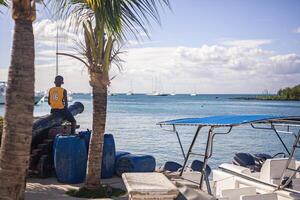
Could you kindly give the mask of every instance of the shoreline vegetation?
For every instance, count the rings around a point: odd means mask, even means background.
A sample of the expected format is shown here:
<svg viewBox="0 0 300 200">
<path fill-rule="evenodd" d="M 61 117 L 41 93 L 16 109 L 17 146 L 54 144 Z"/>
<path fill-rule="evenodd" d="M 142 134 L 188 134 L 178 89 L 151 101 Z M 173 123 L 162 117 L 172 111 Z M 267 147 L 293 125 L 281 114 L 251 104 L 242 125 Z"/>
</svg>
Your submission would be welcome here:
<svg viewBox="0 0 300 200">
<path fill-rule="evenodd" d="M 283 101 L 300 101 L 300 84 L 291 88 L 289 87 L 282 89 L 281 89 L 276 93 L 278 94 L 268 95 L 260 95 L 253 97 L 235 97 L 230 99 L 250 100 L 266 100 Z"/>
</svg>

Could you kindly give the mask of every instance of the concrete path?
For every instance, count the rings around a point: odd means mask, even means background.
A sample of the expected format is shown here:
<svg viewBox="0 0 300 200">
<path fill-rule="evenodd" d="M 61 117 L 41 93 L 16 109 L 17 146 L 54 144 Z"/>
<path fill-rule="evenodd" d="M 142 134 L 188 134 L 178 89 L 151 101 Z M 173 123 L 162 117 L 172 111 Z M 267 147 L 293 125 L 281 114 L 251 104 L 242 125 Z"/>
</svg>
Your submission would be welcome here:
<svg viewBox="0 0 300 200">
<path fill-rule="evenodd" d="M 77 189 L 82 185 L 80 184 L 74 185 L 70 185 L 57 182 L 56 178 L 52 177 L 52 178 L 43 179 L 31 178 L 27 180 L 27 182 L 25 194 L 25 200 L 49 200 L 53 199 L 58 200 L 79 200 L 84 198 L 78 198 L 70 197 L 64 193 L 70 189 Z M 111 179 L 104 179 L 103 182 L 104 184 L 108 184 L 112 186 L 113 187 L 120 188 L 126 191 L 126 189 L 121 178 L 117 177 L 115 177 Z M 128 196 L 126 194 L 125 196 L 114 199 L 121 200 L 127 200 Z"/>
</svg>

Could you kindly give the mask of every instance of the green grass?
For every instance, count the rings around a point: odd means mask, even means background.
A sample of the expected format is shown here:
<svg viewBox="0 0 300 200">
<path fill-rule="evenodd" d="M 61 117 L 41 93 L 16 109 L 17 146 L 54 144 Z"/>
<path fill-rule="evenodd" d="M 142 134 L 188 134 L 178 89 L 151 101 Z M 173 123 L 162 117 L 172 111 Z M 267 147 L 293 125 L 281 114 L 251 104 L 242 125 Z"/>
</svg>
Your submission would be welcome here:
<svg viewBox="0 0 300 200">
<path fill-rule="evenodd" d="M 88 189 L 84 187 L 80 188 L 77 190 L 75 189 L 71 189 L 65 193 L 73 197 L 86 198 L 101 198 L 118 197 L 123 195 L 127 193 L 123 190 L 118 188 L 114 188 L 108 185 L 102 185 L 101 187 L 94 189 Z"/>
</svg>

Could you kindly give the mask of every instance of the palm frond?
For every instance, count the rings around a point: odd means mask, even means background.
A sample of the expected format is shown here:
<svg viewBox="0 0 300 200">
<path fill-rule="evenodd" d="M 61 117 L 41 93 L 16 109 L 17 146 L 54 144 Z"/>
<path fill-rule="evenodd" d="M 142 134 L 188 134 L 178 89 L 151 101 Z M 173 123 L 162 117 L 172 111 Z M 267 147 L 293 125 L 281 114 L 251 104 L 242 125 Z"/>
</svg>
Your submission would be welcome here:
<svg viewBox="0 0 300 200">
<path fill-rule="evenodd" d="M 79 25 L 84 21 L 88 19 L 94 18 L 96 23 L 96 24 L 103 23 L 105 30 L 105 32 L 109 32 L 118 38 L 126 39 L 133 36 L 137 38 L 141 38 L 139 36 L 141 31 L 145 33 L 149 38 L 149 34 L 147 30 L 151 25 L 151 20 L 159 24 L 160 24 L 159 7 L 164 8 L 162 7 L 166 6 L 170 8 L 169 0 L 54 0 L 50 1 L 55 11 L 55 14 L 63 18 L 71 17 L 74 22 Z"/>
<path fill-rule="evenodd" d="M 0 0 L 0 7 L 3 6 L 7 8 L 8 7 L 9 7 L 8 1 L 4 0 Z M 3 13 L 0 9 L 0 14 L 2 14 Z"/>
<path fill-rule="evenodd" d="M 7 7 L 8 7 L 8 1 L 6 0 L 0 0 L 0 5 Z"/>
</svg>

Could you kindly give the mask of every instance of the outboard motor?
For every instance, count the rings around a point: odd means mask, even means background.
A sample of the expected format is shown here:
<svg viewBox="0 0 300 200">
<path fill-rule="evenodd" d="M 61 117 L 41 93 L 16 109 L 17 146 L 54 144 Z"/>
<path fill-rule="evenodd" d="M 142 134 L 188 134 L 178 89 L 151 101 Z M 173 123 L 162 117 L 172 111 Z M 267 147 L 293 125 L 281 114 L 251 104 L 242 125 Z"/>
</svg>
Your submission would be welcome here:
<svg viewBox="0 0 300 200">
<path fill-rule="evenodd" d="M 172 161 L 167 161 L 164 165 L 160 167 L 160 170 L 165 171 L 175 172 L 179 170 L 181 167 L 182 169 L 182 165 L 179 164 L 179 163 Z"/>
<path fill-rule="evenodd" d="M 198 160 L 193 160 L 193 161 L 190 166 L 190 167 L 193 171 L 197 171 L 201 172 L 201 171 L 203 167 L 203 162 Z M 207 165 L 205 171 L 205 173 L 207 177 L 209 176 L 211 172 L 211 168 Z"/>
<path fill-rule="evenodd" d="M 265 161 L 265 160 L 273 158 L 272 157 L 272 156 L 268 154 L 262 153 L 257 153 L 259 154 L 254 154 L 255 165 L 255 169 L 256 167 L 257 171 L 260 171 L 262 166 Z"/>
<path fill-rule="evenodd" d="M 251 154 L 247 153 L 236 153 L 234 157 L 232 163 L 236 165 L 248 168 L 252 171 L 257 171 L 255 165 L 255 160 L 253 156 Z"/>
</svg>

